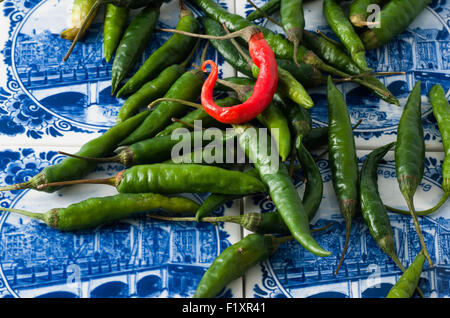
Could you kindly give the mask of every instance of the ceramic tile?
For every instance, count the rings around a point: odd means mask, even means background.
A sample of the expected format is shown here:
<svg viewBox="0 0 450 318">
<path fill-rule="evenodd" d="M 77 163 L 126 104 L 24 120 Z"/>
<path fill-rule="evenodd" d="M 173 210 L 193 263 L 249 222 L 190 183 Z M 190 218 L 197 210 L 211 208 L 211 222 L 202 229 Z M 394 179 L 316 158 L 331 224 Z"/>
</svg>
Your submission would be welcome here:
<svg viewBox="0 0 450 318">
<path fill-rule="evenodd" d="M 378 49 L 369 51 L 367 57 L 369 65 L 374 71 L 381 72 L 404 71 L 406 75 L 385 76 L 380 79 L 400 101 L 401 107 L 391 105 L 381 100 L 359 85 L 352 83 L 338 84 L 345 97 L 348 105 L 351 118 L 354 123 L 361 119 L 362 123 L 355 131 L 357 147 L 363 149 L 371 149 L 395 140 L 398 122 L 410 91 L 416 82 L 420 80 L 422 84 L 422 107 L 424 131 L 428 150 L 432 151 L 441 150 L 441 140 L 427 95 L 431 87 L 437 83 L 442 84 L 449 97 L 450 93 L 450 79 L 449 48 L 450 30 L 446 22 L 450 16 L 450 7 L 448 3 L 432 5 L 422 12 L 406 31 L 386 45 Z M 306 2 L 304 6 L 306 24 L 305 29 L 313 31 L 319 29 L 332 38 L 337 39 L 328 25 L 322 13 L 322 0 Z M 308 90 L 315 103 L 315 107 L 310 110 L 314 123 L 318 126 L 323 126 L 328 124 L 326 91 L 324 86 Z M 254 10 L 247 1 L 237 1 L 236 12 L 245 16 Z M 261 19 L 256 22 L 282 34 L 282 29 L 265 19 Z M 254 1 L 259 6 L 267 1 Z M 279 13 L 272 16 L 279 21 Z"/>
<path fill-rule="evenodd" d="M 240 227 L 233 224 L 211 225 L 206 223 L 186 222 L 171 223 L 147 218 L 142 214 L 90 230 L 74 232 L 59 232 L 38 221 L 0 211 L 0 298 L 17 297 L 27 298 L 42 297 L 67 297 L 116 298 L 131 297 L 172 298 L 192 296 L 204 272 L 223 249 L 239 240 L 241 236 Z M 65 188 L 50 194 L 32 190 L 0 192 L 0 204 L 4 207 L 10 207 L 37 212 L 44 212 L 52 208 L 61 207 L 90 198 L 113 195 L 118 192 L 111 186 L 79 185 Z M 62 157 L 49 147 L 28 148 L 1 148 L 0 155 L 2 174 L 0 178 L 1 185 L 25 181 L 46 166 L 57 163 Z M 102 164 L 86 178 L 102 178 L 114 175 L 124 168 L 118 164 Z M 227 297 L 242 297 L 242 281 L 239 279 L 230 284 L 222 294 Z M 230 215 L 239 214 L 239 203 L 226 205 L 216 211 L 217 215 L 225 214 Z M 207 194 L 184 194 L 183 195 L 201 204 Z M 68 147 L 64 151 L 72 152 L 77 149 Z"/>
<path fill-rule="evenodd" d="M 69 23 L 72 1 L 45 0 L 43 1 L 6 1 L 0 4 L 0 28 L 9 32 L 0 34 L 0 143 L 4 145 L 53 145 L 78 146 L 100 134 L 115 123 L 115 118 L 125 99 L 111 96 L 111 77 L 112 63 L 106 63 L 103 57 L 103 10 L 99 11 L 83 42 L 79 43 L 66 63 L 61 61 L 71 42 L 60 38 L 59 34 Z M 178 21 L 178 1 L 163 4 L 157 28 L 175 28 Z M 154 32 L 146 50 L 133 72 L 142 64 L 151 53 L 162 45 L 172 34 L 163 32 Z M 228 65 L 224 65 L 223 59 L 211 49 L 207 57 L 216 61 L 221 69 L 221 76 L 233 76 L 236 72 Z M 234 1 L 228 0 L 220 3 L 230 10 L 234 10 Z M 201 52 L 200 47 L 192 62 L 199 64 Z M 139 11 L 135 10 L 130 15 L 134 15 Z"/>
<path fill-rule="evenodd" d="M 309 297 L 344 298 L 383 298 L 402 273 L 381 250 L 370 235 L 360 213 L 353 222 L 349 246 L 342 266 L 337 276 L 333 274 L 336 268 L 345 238 L 345 225 L 341 216 L 332 183 L 329 162 L 324 158 L 318 162 L 324 183 L 323 199 L 316 215 L 311 222 L 311 227 L 316 229 L 332 222 L 332 227 L 322 233 L 313 234 L 318 242 L 326 249 L 332 252 L 331 257 L 319 258 L 302 248 L 300 244 L 294 241 L 283 244 L 268 260 L 253 267 L 245 277 L 245 287 L 246 297 L 253 298 L 257 297 L 268 298 L 284 297 L 303 298 Z M 421 278 L 420 287 L 427 297 L 448 297 L 450 291 L 448 283 L 448 251 L 447 244 L 449 232 L 450 205 L 447 201 L 437 212 L 429 216 L 420 218 L 420 224 L 435 267 L 431 268 L 425 265 Z M 424 177 L 417 190 L 414 200 L 417 211 L 429 208 L 438 202 L 443 192 L 441 187 L 442 175 L 441 167 L 443 158 L 442 153 L 427 153 Z M 407 266 L 421 249 L 411 217 L 388 212 L 393 230 L 396 250 L 402 263 Z M 394 153 L 390 151 L 380 163 L 378 173 L 379 194 L 385 203 L 398 208 L 406 209 L 406 205 L 400 193 L 395 175 Z M 273 203 L 266 198 L 255 197 L 246 199 L 245 211 L 274 211 Z M 369 151 L 359 151 L 358 155 L 361 165 Z M 303 196 L 304 184 L 297 182 L 298 192 Z"/>
</svg>

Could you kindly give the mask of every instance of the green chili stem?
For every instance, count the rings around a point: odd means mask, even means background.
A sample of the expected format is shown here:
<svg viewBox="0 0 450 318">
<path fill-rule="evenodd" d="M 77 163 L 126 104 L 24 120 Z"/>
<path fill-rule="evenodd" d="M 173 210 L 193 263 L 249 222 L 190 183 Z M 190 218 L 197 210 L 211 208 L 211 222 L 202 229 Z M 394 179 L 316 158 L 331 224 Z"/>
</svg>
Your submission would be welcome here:
<svg viewBox="0 0 450 318">
<path fill-rule="evenodd" d="M 407 73 L 405 72 L 375 72 L 369 73 L 371 72 L 365 72 L 367 73 L 363 73 L 355 75 L 354 75 L 344 78 L 334 79 L 334 82 L 344 82 L 351 81 L 354 79 L 362 78 L 370 76 L 382 76 L 399 75 L 403 75 Z"/>
<path fill-rule="evenodd" d="M 50 187 L 58 187 L 70 185 L 85 184 L 102 184 L 114 186 L 116 182 L 116 177 L 110 177 L 112 178 L 96 179 L 87 179 L 75 180 L 58 182 L 46 183 L 37 186 L 37 190 L 42 190 L 47 188 Z"/>
<path fill-rule="evenodd" d="M 149 103 L 148 109 L 150 109 L 154 107 L 157 104 L 161 102 L 167 101 L 172 102 L 176 102 L 182 104 L 200 109 L 203 109 L 203 106 L 200 104 L 195 103 L 180 99 L 172 98 L 158 98 L 150 104 Z"/>
<path fill-rule="evenodd" d="M 203 130 L 205 130 L 205 128 L 203 127 L 201 127 L 191 123 L 189 123 L 181 119 L 176 118 L 172 117 L 171 119 L 173 122 L 177 122 L 183 124 L 185 126 L 193 128 L 193 129 L 200 128 Z"/>
<path fill-rule="evenodd" d="M 431 214 L 438 210 L 447 200 L 450 194 L 444 193 L 441 198 L 439 202 L 433 207 L 429 209 L 421 211 L 416 211 L 416 215 L 419 216 L 426 216 Z M 391 211 L 395 213 L 397 213 L 405 215 L 410 215 L 409 211 L 399 209 L 391 207 L 392 206 L 385 205 L 386 208 Z"/>
<path fill-rule="evenodd" d="M 262 10 L 252 1 L 251 0 L 247 0 L 247 2 L 265 18 L 276 25 L 277 25 L 281 27 L 283 26 L 280 23 L 269 16 Z"/>
<path fill-rule="evenodd" d="M 38 219 L 44 221 L 45 221 L 45 217 L 44 219 L 45 214 L 41 213 L 30 212 L 28 211 L 17 209 L 10 208 L 6 208 L 0 207 L 0 211 L 10 212 L 18 214 L 29 217 L 34 219 Z"/>
<path fill-rule="evenodd" d="M 378 92 L 384 96 L 388 98 L 392 98 L 394 97 L 391 93 L 387 91 L 363 80 L 359 78 L 352 78 L 351 81 L 355 82 L 370 89 Z M 344 72 L 337 70 L 334 68 L 324 63 L 322 63 L 319 68 L 323 71 L 327 72 L 331 74 L 335 74 L 344 78 L 348 78 L 352 76 Z"/>
<path fill-rule="evenodd" d="M 201 57 L 201 63 L 203 66 L 204 61 L 205 63 L 207 52 L 209 45 L 209 43 L 211 42 L 207 41 L 204 48 L 203 49 Z"/>
<path fill-rule="evenodd" d="M 230 88 L 236 92 L 238 96 L 238 99 L 242 100 L 245 96 L 248 93 L 253 90 L 253 87 L 249 85 L 241 85 L 234 83 L 221 79 L 218 78 L 216 82 Z"/>
<path fill-rule="evenodd" d="M 235 38 L 230 39 L 230 40 L 239 53 L 242 55 L 247 62 L 251 70 L 253 63 L 253 61 L 249 55 L 250 54 L 247 54 L 237 42 Z M 227 34 L 227 35 L 231 34 L 231 33 L 228 28 L 227 29 L 226 23 L 222 23 L 222 26 Z"/>
<path fill-rule="evenodd" d="M 29 182 L 22 182 L 24 183 L 20 183 L 8 186 L 0 187 L 0 192 L 7 191 L 11 191 L 25 189 L 29 188 L 30 184 Z"/>
<path fill-rule="evenodd" d="M 68 51 L 64 57 L 63 56 L 63 61 L 66 62 L 70 56 L 81 36 L 83 34 L 86 27 L 89 21 L 95 13 L 98 8 L 103 4 L 110 2 L 109 0 L 97 0 L 95 4 L 94 4 L 89 12 L 86 16 L 86 17 L 81 26 Z"/>
<path fill-rule="evenodd" d="M 322 32 L 321 30 L 317 29 L 316 32 L 318 34 L 323 38 L 329 42 L 335 45 L 341 47 L 339 48 L 345 49 L 345 48 L 342 43 L 334 40 L 329 37 Z"/>
<path fill-rule="evenodd" d="M 198 40 L 194 46 L 194 47 L 191 51 L 188 56 L 180 65 L 181 66 L 184 68 L 186 68 L 187 65 L 195 53 L 200 43 L 200 39 L 198 39 Z"/>
<path fill-rule="evenodd" d="M 58 151 L 58 154 L 64 155 L 70 157 L 87 161 L 96 162 L 120 162 L 119 157 L 120 156 L 115 156 L 103 158 L 98 158 L 79 156 L 79 155 L 67 153 L 62 151 Z"/>
<path fill-rule="evenodd" d="M 158 31 L 175 33 L 188 36 L 212 40 L 228 40 L 237 37 L 241 37 L 245 40 L 248 41 L 251 37 L 253 34 L 261 32 L 256 26 L 250 26 L 245 28 L 226 35 L 220 36 L 214 36 L 202 34 L 193 33 L 175 29 L 165 28 L 158 29 Z"/>
<path fill-rule="evenodd" d="M 232 216 L 227 216 L 209 217 L 205 217 L 201 218 L 200 222 L 212 223 L 214 224 L 220 222 L 229 222 L 233 223 L 240 224 L 243 217 L 243 215 L 236 215 Z M 197 222 L 196 217 L 175 217 L 159 215 L 152 214 L 148 214 L 147 217 L 165 221 L 174 222 Z M 333 226 L 333 223 L 330 223 L 320 228 L 312 229 L 311 230 L 312 233 L 323 231 Z M 274 213 L 272 212 L 266 212 L 269 213 Z"/>
<path fill-rule="evenodd" d="M 420 243 L 424 252 L 425 257 L 426 257 L 430 267 L 434 266 L 425 243 L 424 239 L 416 214 L 412 196 L 407 196 L 406 201 L 411 214 L 416 231 L 419 237 Z"/>
<path fill-rule="evenodd" d="M 351 221 L 346 221 L 346 233 L 344 245 L 342 253 L 337 267 L 335 273 L 335 275 L 337 275 L 344 259 L 345 257 L 348 246 L 350 236 L 351 226 Z"/>
</svg>

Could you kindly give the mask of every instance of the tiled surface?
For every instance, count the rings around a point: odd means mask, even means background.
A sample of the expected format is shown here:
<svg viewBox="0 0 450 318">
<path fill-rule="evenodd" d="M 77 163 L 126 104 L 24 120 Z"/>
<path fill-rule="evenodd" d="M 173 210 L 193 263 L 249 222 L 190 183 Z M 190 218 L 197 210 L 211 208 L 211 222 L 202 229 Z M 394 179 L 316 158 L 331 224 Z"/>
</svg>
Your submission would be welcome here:
<svg viewBox="0 0 450 318">
<path fill-rule="evenodd" d="M 390 42 L 387 46 L 368 52 L 367 57 L 369 65 L 375 71 L 383 72 L 390 71 L 406 71 L 405 75 L 388 76 L 380 79 L 399 100 L 402 107 L 391 105 L 381 100 L 356 84 L 346 83 L 338 86 L 345 96 L 348 104 L 352 122 L 356 123 L 360 118 L 364 121 L 354 132 L 358 148 L 369 149 L 395 140 L 397 125 L 408 96 L 416 81 L 422 80 L 422 113 L 427 145 L 427 149 L 434 150 L 442 150 L 439 133 L 433 117 L 427 95 L 433 84 L 440 83 L 446 91 L 450 91 L 450 71 L 449 48 L 450 29 L 447 22 L 450 17 L 450 5 L 444 3 L 429 7 L 412 23 L 408 30 Z M 306 2 L 304 5 L 306 29 L 313 31 L 319 29 L 331 37 L 335 38 L 322 13 L 322 0 Z M 316 105 L 311 110 L 311 114 L 315 123 L 320 126 L 327 125 L 327 106 L 325 92 L 323 86 L 309 91 Z M 247 1 L 236 1 L 236 7 L 237 13 L 245 16 L 254 10 Z M 264 19 L 256 21 L 276 31 L 282 31 L 279 27 Z M 260 1 L 254 1 L 260 7 L 265 1 Z M 279 16 L 275 14 L 274 18 L 279 20 Z"/>
<path fill-rule="evenodd" d="M 241 233 L 240 227 L 234 224 L 215 226 L 204 223 L 183 222 L 175 223 L 149 219 L 141 215 L 85 231 L 64 233 L 50 228 L 38 221 L 3 212 L 0 216 L 0 236 L 1 240 L 0 267 L 0 297 L 191 297 L 203 273 L 216 257 L 224 248 L 240 239 Z M 31 190 L 2 192 L 0 196 L 0 202 L 2 206 L 43 213 L 53 207 L 63 207 L 93 197 L 101 197 L 117 194 L 115 188 L 108 186 L 79 185 L 62 189 L 51 194 Z M 48 147 L 20 148 L 9 148 L 0 149 L 0 159 L 2 171 L 1 184 L 19 182 L 35 174 L 44 167 L 57 162 L 61 157 Z M 118 164 L 102 164 L 87 178 L 99 178 L 114 175 L 125 167 Z M 223 292 L 228 297 L 242 297 L 242 282 L 239 278 Z M 218 215 L 234 215 L 240 212 L 239 200 L 216 211 Z M 200 204 L 208 194 L 185 194 Z M 66 148 L 62 151 L 73 152 L 78 148 Z"/>
<path fill-rule="evenodd" d="M 252 268 L 246 276 L 245 289 L 247 297 L 275 298 L 280 297 L 335 297 L 340 298 L 385 297 L 401 273 L 391 260 L 380 249 L 369 233 L 360 213 L 358 213 L 352 225 L 349 247 L 338 275 L 334 274 L 344 244 L 345 234 L 345 222 L 340 214 L 331 179 L 331 172 L 327 158 L 318 162 L 324 183 L 323 200 L 316 215 L 311 222 L 312 228 L 319 228 L 332 222 L 332 227 L 325 231 L 314 234 L 320 245 L 332 252 L 331 256 L 324 258 L 317 257 L 303 249 L 299 243 L 292 241 L 284 244 L 266 261 Z M 439 211 L 429 216 L 420 218 L 421 227 L 435 267 L 431 270 L 426 266 L 422 276 L 421 288 L 427 297 L 448 297 L 450 290 L 448 283 L 449 279 L 447 271 L 449 262 L 448 245 L 450 206 L 448 201 Z M 424 178 L 417 190 L 414 200 L 417 211 L 430 208 L 438 202 L 442 194 L 441 183 L 441 165 L 443 158 L 442 153 L 427 153 Z M 402 263 L 407 267 L 421 248 L 410 216 L 389 213 L 394 235 L 396 250 Z M 394 152 L 390 151 L 379 165 L 379 189 L 381 198 L 386 204 L 403 209 L 407 209 L 398 187 L 395 171 Z M 247 198 L 245 207 L 246 211 L 274 211 L 273 205 L 265 198 Z M 369 151 L 358 151 L 358 155 L 361 165 Z M 304 190 L 304 184 L 298 182 L 298 190 L 301 196 Z"/>
<path fill-rule="evenodd" d="M 113 124 L 113 119 L 123 101 L 109 96 L 111 66 L 102 62 L 102 11 L 97 17 L 85 42 L 80 44 L 67 64 L 63 65 L 60 61 L 69 44 L 57 36 L 68 23 L 71 1 L 46 0 L 22 1 L 5 0 L 0 6 L 0 31 L 0 186 L 24 181 L 48 165 L 63 158 L 55 151 L 75 152 L 82 144 L 98 135 Z M 137 217 L 81 234 L 58 233 L 34 221 L 4 213 L 0 213 L 0 297 L 191 297 L 203 272 L 219 252 L 245 235 L 237 225 L 223 224 L 219 226 L 191 223 L 171 224 Z M 400 274 L 371 238 L 360 216 L 355 220 L 348 256 L 337 278 L 332 275 L 345 233 L 331 183 L 328 162 L 324 159 L 319 162 L 325 184 L 323 202 L 312 224 L 315 228 L 332 221 L 333 228 L 315 237 L 334 253 L 330 258 L 319 259 L 306 252 L 293 242 L 283 245 L 269 260 L 254 267 L 243 278 L 232 282 L 220 295 L 227 297 L 382 297 Z M 407 71 L 407 75 L 386 78 L 386 84 L 400 100 L 403 107 L 410 90 L 416 80 L 422 80 L 423 121 L 428 152 L 424 179 L 416 194 L 415 201 L 418 210 L 429 208 L 438 201 L 442 191 L 440 187 L 442 152 L 441 139 L 426 96 L 432 84 L 440 82 L 447 91 L 450 87 L 449 30 L 450 5 L 444 3 L 427 9 L 400 38 L 387 47 L 368 54 L 370 64 L 378 71 Z M 363 123 L 355 132 L 358 154 L 362 158 L 372 149 L 395 139 L 396 127 L 402 108 L 391 106 L 369 95 L 354 84 L 338 85 L 345 94 L 353 123 L 363 118 Z M 429 297 L 448 297 L 450 293 L 448 270 L 449 207 L 447 203 L 440 211 L 421 220 L 436 268 L 424 271 L 423 289 Z M 40 212 L 52 207 L 63 206 L 94 196 L 103 196 L 115 193 L 114 187 L 76 186 L 50 194 L 33 191 L 0 192 L 0 204 Z M 397 248 L 403 263 L 407 266 L 419 248 L 413 226 L 408 217 L 390 214 L 395 231 Z M 380 166 L 379 190 L 387 204 L 405 208 L 396 184 L 393 157 L 391 152 Z M 264 198 L 246 198 L 242 209 L 239 200 L 216 211 L 219 216 L 254 211 L 272 211 L 273 203 Z M 319 28 L 329 34 L 330 30 L 321 15 L 321 0 L 305 3 L 307 30 Z M 324 86 L 309 91 L 317 104 L 311 111 L 315 126 L 327 125 L 327 116 Z M 177 20 L 176 0 L 161 9 L 159 27 L 175 27 Z M 244 15 L 254 10 L 243 0 L 220 0 L 220 4 L 230 11 Z M 89 177 L 97 177 L 116 174 L 123 166 L 104 163 Z M 142 61 L 170 35 L 155 33 Z M 222 76 L 234 76 L 234 70 L 226 63 L 221 66 Z M 222 59 L 210 48 L 208 57 L 222 63 Z M 279 28 L 264 21 L 257 21 L 275 30 Z M 193 196 L 199 203 L 207 194 Z M 44 17 L 51 17 L 52 23 L 41 23 Z M 297 181 L 298 190 L 302 194 L 303 184 Z M 55 248 L 54 240 L 62 243 Z M 255 0 L 260 5 L 265 1 Z"/>
</svg>

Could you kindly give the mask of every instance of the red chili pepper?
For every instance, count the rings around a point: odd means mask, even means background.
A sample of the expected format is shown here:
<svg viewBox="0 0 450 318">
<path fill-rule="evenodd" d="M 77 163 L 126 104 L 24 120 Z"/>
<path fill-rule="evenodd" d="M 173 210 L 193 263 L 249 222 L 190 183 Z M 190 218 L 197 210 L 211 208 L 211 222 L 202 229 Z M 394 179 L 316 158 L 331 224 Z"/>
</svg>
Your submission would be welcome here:
<svg viewBox="0 0 450 318">
<path fill-rule="evenodd" d="M 257 117 L 270 104 L 277 89 L 278 77 L 277 63 L 273 52 L 260 31 L 251 36 L 248 42 L 250 55 L 254 63 L 259 69 L 259 74 L 256 82 L 254 86 L 252 95 L 243 103 L 230 107 L 221 107 L 215 104 L 213 97 L 213 91 L 218 75 L 218 69 L 216 64 L 210 60 L 205 61 L 202 66 L 204 73 L 207 65 L 211 65 L 212 69 L 210 74 L 203 85 L 201 95 L 201 102 L 205 110 L 210 116 L 223 123 L 232 124 L 239 124 L 247 122 Z"/>
</svg>

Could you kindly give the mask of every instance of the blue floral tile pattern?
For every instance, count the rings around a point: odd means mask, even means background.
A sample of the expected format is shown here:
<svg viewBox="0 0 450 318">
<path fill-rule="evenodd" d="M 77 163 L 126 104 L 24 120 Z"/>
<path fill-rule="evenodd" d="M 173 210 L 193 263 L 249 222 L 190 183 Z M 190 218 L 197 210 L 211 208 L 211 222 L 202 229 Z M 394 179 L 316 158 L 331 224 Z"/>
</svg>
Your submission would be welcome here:
<svg viewBox="0 0 450 318">
<path fill-rule="evenodd" d="M 441 84 L 450 97 L 450 66 L 449 62 L 450 34 L 450 29 L 447 23 L 450 17 L 450 3 L 446 1 L 433 1 L 410 26 L 407 30 L 385 46 L 367 52 L 368 65 L 377 72 L 405 71 L 405 75 L 378 77 L 388 89 L 399 99 L 401 107 L 389 104 L 381 100 L 365 88 L 353 83 L 346 83 L 337 85 L 345 97 L 353 124 L 362 118 L 362 123 L 355 132 L 357 146 L 365 149 L 380 146 L 395 139 L 398 122 L 410 91 L 416 82 L 420 80 L 422 84 L 422 109 L 427 149 L 434 150 L 441 150 L 440 135 L 428 99 L 428 93 L 431 87 L 437 83 Z M 306 24 L 305 29 L 313 31 L 319 29 L 331 38 L 338 40 L 322 15 L 322 0 L 308 2 L 304 4 Z M 319 87 L 309 92 L 315 103 L 315 107 L 310 110 L 315 125 L 320 126 L 327 125 L 328 121 L 326 96 L 324 87 Z M 246 1 L 238 1 L 236 9 L 238 14 L 246 16 L 255 9 Z M 263 18 L 255 21 L 278 32 L 282 32 L 281 28 Z M 260 7 L 265 1 L 254 1 Z M 273 14 L 274 19 L 279 19 L 279 14 Z"/>
<path fill-rule="evenodd" d="M 67 18 L 71 11 L 71 1 L 46 0 L 44 1 L 5 1 L 0 7 L 0 25 L 9 25 L 8 36 L 4 43 L 0 40 L 0 58 L 4 64 L 0 66 L 0 133 L 5 142 L 12 144 L 23 143 L 42 144 L 42 140 L 53 143 L 74 146 L 80 145 L 103 132 L 114 124 L 116 116 L 124 100 L 111 96 L 111 77 L 112 63 L 107 64 L 103 57 L 103 9 L 98 13 L 84 40 L 77 45 L 67 62 L 61 62 L 71 43 L 60 37 L 60 32 L 67 27 Z M 178 20 L 178 10 L 176 0 L 162 6 L 157 28 L 174 28 Z M 146 50 L 134 71 L 144 62 L 151 53 L 162 45 L 172 34 L 164 32 L 154 32 Z M 236 72 L 227 65 L 217 53 L 209 50 L 208 58 L 215 60 L 221 67 L 221 76 L 233 76 Z M 199 49 L 191 62 L 199 64 L 201 53 Z M 225 8 L 233 9 L 234 3 L 220 2 Z M 50 24 L 43 21 L 53 21 Z M 200 13 L 193 8 L 195 13 Z"/>
<path fill-rule="evenodd" d="M 0 298 L 25 297 L 108 298 L 137 297 L 166 298 L 191 297 L 203 274 L 219 253 L 249 233 L 235 224 L 226 223 L 212 224 L 192 222 L 171 223 L 154 220 L 142 215 L 99 227 L 95 230 L 72 233 L 61 233 L 46 226 L 41 222 L 0 211 Z M 103 59 L 102 9 L 96 17 L 83 42 L 79 43 L 68 61 L 63 64 L 62 59 L 70 44 L 58 35 L 67 26 L 72 2 L 57 0 L 4 0 L 0 6 L 0 42 L 0 187 L 26 181 L 45 167 L 59 162 L 63 157 L 58 150 L 74 153 L 83 144 L 101 134 L 115 123 L 115 117 L 124 100 L 110 96 L 111 65 Z M 434 0 L 402 35 L 384 47 L 367 53 L 368 63 L 376 71 L 406 71 L 405 75 L 388 76 L 379 78 L 400 100 L 400 107 L 387 104 L 354 83 L 338 84 L 348 103 L 352 123 L 363 120 L 355 132 L 360 164 L 371 149 L 395 140 L 398 121 L 410 90 L 418 79 L 422 82 L 423 122 L 427 147 L 425 175 L 414 198 L 417 210 L 427 209 L 438 202 L 442 193 L 442 161 L 444 157 L 440 135 L 427 95 L 433 84 L 440 83 L 450 96 L 450 1 Z M 344 243 L 345 227 L 335 198 L 328 161 L 324 159 L 317 161 L 324 181 L 324 197 L 318 213 L 311 223 L 314 229 L 332 223 L 329 229 L 315 235 L 321 245 L 333 252 L 331 257 L 318 259 L 295 242 L 284 243 L 270 259 L 255 266 L 241 279 L 231 282 L 217 297 L 280 298 L 327 297 L 371 298 L 384 297 L 401 273 L 391 260 L 383 254 L 371 237 L 361 216 L 357 216 L 352 228 L 350 246 L 338 276 L 333 274 Z M 426 267 L 419 285 L 427 297 L 446 298 L 450 296 L 449 271 L 450 206 L 447 202 L 441 209 L 432 215 L 420 219 L 426 242 L 436 267 Z M 30 190 L 0 192 L 0 206 L 42 212 L 54 207 L 63 207 L 90 197 L 116 194 L 114 187 L 86 185 L 64 188 L 51 194 Z M 393 228 L 397 253 L 406 267 L 421 248 L 410 217 L 389 213 Z M 379 166 L 380 194 L 387 204 L 399 208 L 406 208 L 396 184 L 394 159 L 391 151 Z M 214 215 L 233 215 L 257 211 L 264 213 L 275 210 L 273 202 L 265 195 L 257 195 L 225 204 L 215 211 Z M 335 38 L 322 15 L 322 0 L 305 2 L 306 30 L 320 29 L 329 36 Z M 314 127 L 328 125 L 325 89 L 322 85 L 309 91 L 316 104 L 311 112 Z M 163 4 L 157 28 L 175 27 L 178 15 L 177 0 Z M 229 11 L 246 16 L 254 10 L 247 1 L 215 0 Z M 221 77 L 233 76 L 238 73 L 210 46 L 206 57 L 218 63 Z M 119 164 L 101 164 L 87 178 L 112 176 L 125 167 Z M 144 62 L 151 53 L 169 38 L 169 33 L 155 32 L 140 62 Z M 255 21 L 281 34 L 281 28 L 263 19 Z M 206 193 L 186 196 L 200 203 L 207 197 Z M 297 178 L 295 184 L 301 195 L 305 184 Z M 191 61 L 199 66 L 201 51 Z M 202 15 L 201 11 L 187 3 L 196 15 Z M 267 0 L 254 0 L 260 6 Z"/>
<path fill-rule="evenodd" d="M 289 297 L 300 298 L 384 298 L 402 273 L 387 255 L 383 253 L 371 236 L 360 214 L 356 216 L 352 226 L 349 247 L 338 275 L 334 275 L 344 243 L 345 233 L 345 224 L 340 214 L 331 179 L 331 171 L 326 159 L 318 161 L 324 183 L 324 193 L 322 202 L 318 211 L 311 223 L 313 228 L 319 228 L 331 223 L 333 227 L 313 235 L 325 249 L 332 251 L 331 257 L 319 258 L 307 251 L 294 241 L 283 244 L 268 260 L 254 267 L 246 277 L 246 292 L 248 297 L 267 298 Z M 449 258 L 448 241 L 449 236 L 450 206 L 448 202 L 436 212 L 429 216 L 420 218 L 420 224 L 435 267 L 431 268 L 425 265 L 421 278 L 420 287 L 427 297 L 445 298 L 450 294 L 448 271 Z M 441 167 L 443 158 L 442 154 L 429 153 L 426 157 L 426 164 L 424 177 L 415 195 L 415 206 L 418 211 L 430 208 L 438 202 L 443 192 L 441 187 L 442 177 Z M 388 212 L 393 229 L 396 251 L 402 263 L 406 266 L 410 264 L 421 248 L 411 217 Z M 390 151 L 380 163 L 378 171 L 378 179 L 380 195 L 385 204 L 403 209 L 407 209 L 399 191 L 395 171 L 394 153 Z M 247 201 L 246 210 L 274 211 L 275 207 L 267 202 L 267 198 L 257 198 Z M 361 166 L 369 151 L 358 151 Z M 298 183 L 299 194 L 303 193 L 304 184 Z"/>
<path fill-rule="evenodd" d="M 241 238 L 238 225 L 222 224 L 215 226 L 207 223 L 185 222 L 172 223 L 151 219 L 142 214 L 135 217 L 101 226 L 95 229 L 75 232 L 61 232 L 53 229 L 41 222 L 2 211 L 0 215 L 0 297 L 81 297 L 103 298 L 118 297 L 191 297 L 204 272 L 220 252 Z M 64 207 L 91 197 L 114 195 L 117 191 L 113 187 L 91 186 L 87 185 L 65 188 L 51 194 L 30 190 L 4 192 L 0 193 L 0 207 L 10 207 L 37 212 L 44 212 L 55 207 Z M 9 148 L 0 150 L 2 173 L 1 185 L 25 181 L 48 165 L 57 163 L 62 157 L 49 148 Z M 96 178 L 114 175 L 125 167 L 118 164 L 103 164 L 87 177 Z M 241 283 L 239 279 L 222 292 L 228 297 L 242 297 Z M 216 211 L 217 215 L 239 213 L 239 204 L 224 206 Z M 186 195 L 198 203 L 202 202 L 207 194 Z M 63 151 L 74 152 L 73 147 Z"/>
</svg>

